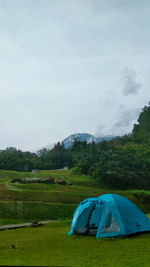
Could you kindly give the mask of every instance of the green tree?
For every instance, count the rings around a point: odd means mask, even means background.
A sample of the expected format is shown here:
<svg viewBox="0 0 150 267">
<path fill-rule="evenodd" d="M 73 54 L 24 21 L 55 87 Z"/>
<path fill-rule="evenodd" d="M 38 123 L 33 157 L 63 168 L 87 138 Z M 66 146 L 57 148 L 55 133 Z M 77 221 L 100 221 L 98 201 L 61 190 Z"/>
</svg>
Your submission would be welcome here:
<svg viewBox="0 0 150 267">
<path fill-rule="evenodd" d="M 145 143 L 150 144 L 150 103 L 149 101 L 149 105 L 144 107 L 141 112 L 138 119 L 138 124 L 135 124 L 132 132 L 132 136 L 135 142 L 141 143 Z"/>
</svg>

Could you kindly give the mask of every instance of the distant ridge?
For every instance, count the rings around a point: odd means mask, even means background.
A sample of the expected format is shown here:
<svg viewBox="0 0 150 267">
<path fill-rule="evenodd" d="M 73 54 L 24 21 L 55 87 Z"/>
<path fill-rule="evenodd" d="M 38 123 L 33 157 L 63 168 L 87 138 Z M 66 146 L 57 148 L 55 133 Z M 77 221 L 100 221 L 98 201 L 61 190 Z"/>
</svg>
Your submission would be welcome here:
<svg viewBox="0 0 150 267">
<path fill-rule="evenodd" d="M 81 141 L 82 142 L 87 141 L 85 142 L 90 143 L 94 142 L 97 143 L 101 142 L 105 140 L 108 141 L 114 138 L 114 136 L 109 135 L 100 137 L 96 137 L 90 134 L 86 133 L 75 133 L 77 134 L 73 134 L 64 139 L 62 142 L 64 144 L 65 148 L 68 148 L 72 146 L 75 140 Z"/>
</svg>

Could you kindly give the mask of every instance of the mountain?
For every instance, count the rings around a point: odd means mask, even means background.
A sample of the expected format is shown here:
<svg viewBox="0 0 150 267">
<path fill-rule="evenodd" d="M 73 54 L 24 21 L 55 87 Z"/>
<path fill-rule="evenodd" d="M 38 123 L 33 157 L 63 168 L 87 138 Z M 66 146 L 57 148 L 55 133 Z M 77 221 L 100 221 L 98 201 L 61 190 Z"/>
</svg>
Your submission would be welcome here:
<svg viewBox="0 0 150 267">
<path fill-rule="evenodd" d="M 107 136 L 97 137 L 96 136 L 97 143 L 104 141 L 108 141 L 116 137 L 111 135 L 105 135 Z"/>
<path fill-rule="evenodd" d="M 77 134 L 73 134 L 64 139 L 62 142 L 64 144 L 65 148 L 68 148 L 72 146 L 74 141 L 76 140 L 78 141 L 90 143 L 94 142 L 97 143 L 101 142 L 105 140 L 108 141 L 114 138 L 114 136 L 108 136 L 96 137 L 90 134 L 86 133 L 75 133 Z"/>
</svg>

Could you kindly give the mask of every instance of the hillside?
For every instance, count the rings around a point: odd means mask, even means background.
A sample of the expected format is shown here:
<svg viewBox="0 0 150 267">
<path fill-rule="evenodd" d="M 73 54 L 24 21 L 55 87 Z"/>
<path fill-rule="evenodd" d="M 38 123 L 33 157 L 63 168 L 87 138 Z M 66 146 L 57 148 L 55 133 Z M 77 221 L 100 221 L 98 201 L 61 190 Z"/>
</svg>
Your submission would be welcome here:
<svg viewBox="0 0 150 267">
<path fill-rule="evenodd" d="M 76 174 L 74 170 L 58 170 L 54 171 L 42 171 L 38 174 L 7 171 L 0 171 L 0 222 L 2 225 L 6 221 L 7 223 L 15 221 L 21 222 L 26 221 L 39 220 L 67 218 L 71 219 L 74 211 L 77 205 L 84 199 L 90 197 L 96 197 L 103 194 L 108 193 L 117 193 L 122 195 L 126 197 L 132 201 L 142 209 L 146 213 L 150 213 L 150 191 L 135 190 L 125 191 L 111 189 L 99 183 L 92 179 L 88 176 Z M 15 178 L 35 177 L 39 176 L 42 180 L 49 176 L 53 177 L 55 180 L 60 179 L 66 180 L 67 184 L 72 183 L 72 185 L 47 184 L 31 183 L 24 184 L 20 183 L 14 183 L 10 182 Z"/>
</svg>

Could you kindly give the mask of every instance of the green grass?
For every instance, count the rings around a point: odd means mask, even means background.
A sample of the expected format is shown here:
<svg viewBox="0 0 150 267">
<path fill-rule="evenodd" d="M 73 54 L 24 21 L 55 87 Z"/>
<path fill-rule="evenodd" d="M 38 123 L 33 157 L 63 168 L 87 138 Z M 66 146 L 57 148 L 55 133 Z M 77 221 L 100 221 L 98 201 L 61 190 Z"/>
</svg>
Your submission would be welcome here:
<svg viewBox="0 0 150 267">
<path fill-rule="evenodd" d="M 0 265 L 20 265 L 71 266 L 88 266 L 92 267 L 103 266 L 134 266 L 150 266 L 150 234 L 142 234 L 138 236 L 130 238 L 122 238 L 100 239 L 96 240 L 94 236 L 67 236 L 72 216 L 77 205 L 84 199 L 91 196 L 98 196 L 107 193 L 115 193 L 123 195 L 132 201 L 137 205 L 146 213 L 150 213 L 150 191 L 138 190 L 119 191 L 107 188 L 93 180 L 89 177 L 76 174 L 73 170 L 63 170 L 43 171 L 37 174 L 29 173 L 6 171 L 0 170 L 0 225 L 9 224 L 13 224 L 37 220 L 54 220 L 59 219 L 59 221 L 48 224 L 38 228 L 27 228 L 12 230 L 0 231 Z M 68 182 L 72 182 L 73 186 L 63 186 L 56 184 L 25 184 L 11 183 L 12 178 L 36 177 L 45 178 L 51 175 L 55 180 L 60 179 L 64 179 Z M 12 244 L 16 244 L 16 249 L 11 248 Z M 69 221 L 60 221 L 65 218 L 69 218 Z"/>
<path fill-rule="evenodd" d="M 139 192 L 129 191 L 119 191 L 102 189 L 97 187 L 96 188 L 92 187 L 78 186 L 62 186 L 58 185 L 28 184 L 15 184 L 12 190 L 12 184 L 8 184 L 5 189 L 4 185 L 0 186 L 0 201 L 27 201 L 31 201 L 47 203 L 55 203 L 74 204 L 78 204 L 84 199 L 88 197 L 96 197 L 103 194 L 108 193 L 115 193 L 120 194 L 128 198 L 138 206 L 146 213 L 150 212 L 150 195 L 144 191 Z M 11 187 L 9 189 L 8 185 Z M 41 191 L 40 189 L 41 186 Z"/>
<path fill-rule="evenodd" d="M 84 199 L 90 196 L 93 196 L 93 194 L 79 193 L 64 192 L 58 191 L 50 192 L 38 191 L 38 193 L 35 191 L 23 191 L 23 192 L 11 190 L 0 190 L 0 200 L 25 201 L 39 201 L 47 203 L 47 202 L 52 203 L 62 203 L 69 204 L 78 203 L 82 201 Z"/>
<path fill-rule="evenodd" d="M 104 191 L 104 189 L 99 188 L 101 187 L 93 187 L 73 185 L 71 186 L 65 186 L 57 184 L 46 184 L 30 183 L 28 184 L 8 183 L 12 186 L 16 188 L 16 190 L 19 189 L 26 191 L 58 191 L 67 192 L 84 193 L 97 193 L 97 194 L 102 190 Z M 1 188 L 4 189 L 4 188 L 5 187 Z"/>
<path fill-rule="evenodd" d="M 60 170 L 42 171 L 38 172 L 40 173 L 24 172 L 12 171 L 4 170 L 0 170 L 0 182 L 10 182 L 12 179 L 17 178 L 25 178 L 34 177 L 45 178 L 50 177 L 48 176 L 54 177 L 55 180 L 60 179 L 64 179 L 68 182 L 72 182 L 75 185 L 84 185 L 89 186 L 98 184 L 88 176 L 76 174 L 74 170 L 70 169 L 68 170 Z"/>
<path fill-rule="evenodd" d="M 26 222 L 29 222 L 29 219 L 24 219 L 18 218 L 20 219 L 10 218 L 0 218 L 0 226 L 5 225 L 18 224 Z"/>
<path fill-rule="evenodd" d="M 49 219 L 68 218 L 72 218 L 76 205 L 84 199 L 88 197 L 96 197 L 103 194 L 108 193 L 115 193 L 120 194 L 128 198 L 138 206 L 146 213 L 150 212 L 150 191 L 139 190 L 119 191 L 115 190 L 107 189 L 93 181 L 87 176 L 82 176 L 75 174 L 73 170 L 56 170 L 54 171 L 43 171 L 37 174 L 31 173 L 26 173 L 7 171 L 0 171 L 0 218 L 3 219 L 7 218 L 20 220 L 30 220 L 37 219 L 35 220 Z M 74 182 L 72 186 L 63 186 L 56 184 L 38 184 L 32 183 L 26 184 L 10 183 L 12 177 L 14 178 L 18 177 L 23 178 L 31 176 L 34 177 L 38 176 L 43 177 L 53 176 L 56 180 L 59 178 Z"/>
<path fill-rule="evenodd" d="M 27 228 L 3 231 L 0 232 L 0 250 L 1 254 L 0 261 L 0 265 L 14 265 L 53 266 L 88 266 L 92 267 L 107 266 L 114 266 L 135 267 L 150 266 L 150 233 L 138 235 L 139 236 L 128 238 L 119 238 L 97 239 L 93 236 L 68 236 L 66 235 L 69 229 L 70 223 L 69 221 L 63 221 L 59 222 L 53 222 L 38 228 Z M 15 243 L 16 249 L 12 249 L 11 245 Z"/>
<path fill-rule="evenodd" d="M 0 182 L 8 182 L 12 180 L 10 179 L 19 178 L 33 177 L 37 177 L 37 175 L 33 173 L 29 172 L 24 172 L 12 171 L 4 170 L 0 170 Z"/>
<path fill-rule="evenodd" d="M 45 220 L 50 219 L 54 220 L 58 219 L 71 218 L 77 205 L 73 204 L 53 203 L 33 202 L 29 201 L 22 202 L 18 201 L 19 202 L 7 201 L 1 201 L 0 204 L 0 219 L 8 218 L 13 219 L 18 219 L 31 221 L 32 220 Z"/>
</svg>

